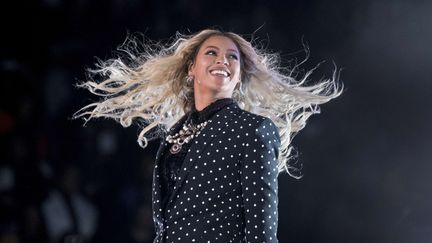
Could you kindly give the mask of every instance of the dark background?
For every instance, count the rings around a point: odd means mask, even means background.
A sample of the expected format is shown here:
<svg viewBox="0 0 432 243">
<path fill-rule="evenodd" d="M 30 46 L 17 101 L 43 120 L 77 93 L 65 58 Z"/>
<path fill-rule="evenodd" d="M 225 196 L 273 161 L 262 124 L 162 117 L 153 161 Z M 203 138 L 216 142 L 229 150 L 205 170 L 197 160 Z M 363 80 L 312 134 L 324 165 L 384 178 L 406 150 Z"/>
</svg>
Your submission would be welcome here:
<svg viewBox="0 0 432 243">
<path fill-rule="evenodd" d="M 95 67 L 96 58 L 108 59 L 129 33 L 140 32 L 152 40 L 166 40 L 178 31 L 187 34 L 215 26 L 250 37 L 252 33 L 270 51 L 279 52 L 286 61 L 304 58 L 302 39 L 310 46 L 311 56 L 303 68 L 307 70 L 322 60 L 326 61 L 313 77 L 331 76 L 333 60 L 342 69 L 341 80 L 346 87 L 342 96 L 322 106 L 322 114 L 311 117 L 307 126 L 293 141 L 299 153 L 298 160 L 303 166 L 304 177 L 299 181 L 281 173 L 279 180 L 279 242 L 432 242 L 432 196 L 431 189 L 432 163 L 431 109 L 432 101 L 432 1 L 358 1 L 256 1 L 154 1 L 120 0 L 90 1 L 46 0 L 31 2 L 17 1 L 1 9 L 2 31 L 0 68 L 1 72 L 0 143 L 1 242 L 49 242 L 50 237 L 43 208 L 53 189 L 57 188 L 64 192 L 79 192 L 97 213 L 94 231 L 88 234 L 89 242 L 152 242 L 152 225 L 150 201 L 151 169 L 156 147 L 153 143 L 143 151 L 136 142 L 139 126 L 124 128 L 110 120 L 91 121 L 83 128 L 83 120 L 69 120 L 74 112 L 97 98 L 86 91 L 72 86 L 85 78 L 85 69 Z M 79 239 L 80 235 L 72 230 L 69 234 Z"/>
</svg>

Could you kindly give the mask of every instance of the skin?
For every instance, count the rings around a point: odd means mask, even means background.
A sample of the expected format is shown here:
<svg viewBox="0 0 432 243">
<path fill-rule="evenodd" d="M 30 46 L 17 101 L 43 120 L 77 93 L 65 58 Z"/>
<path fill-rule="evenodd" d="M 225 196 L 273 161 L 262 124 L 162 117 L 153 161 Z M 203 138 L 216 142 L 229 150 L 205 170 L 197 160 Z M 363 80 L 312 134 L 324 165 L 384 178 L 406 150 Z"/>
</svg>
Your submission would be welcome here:
<svg viewBox="0 0 432 243">
<path fill-rule="evenodd" d="M 223 98 L 231 98 L 236 85 L 240 82 L 240 52 L 237 47 L 237 46 L 230 38 L 222 36 L 212 36 L 203 42 L 198 52 L 194 62 L 189 69 L 188 74 L 194 78 L 194 90 L 195 106 L 196 110 L 200 111 L 216 100 Z M 230 74 L 227 76 L 213 72 L 216 70 L 221 70 Z"/>
</svg>

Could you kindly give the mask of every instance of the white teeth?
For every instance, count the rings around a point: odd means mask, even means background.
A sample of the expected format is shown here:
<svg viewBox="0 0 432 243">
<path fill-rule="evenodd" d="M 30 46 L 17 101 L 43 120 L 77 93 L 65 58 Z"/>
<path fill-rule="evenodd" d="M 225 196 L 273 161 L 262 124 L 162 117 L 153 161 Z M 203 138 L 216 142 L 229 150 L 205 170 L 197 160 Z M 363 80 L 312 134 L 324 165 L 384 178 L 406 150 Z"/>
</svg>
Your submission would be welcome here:
<svg viewBox="0 0 432 243">
<path fill-rule="evenodd" d="M 220 74 L 226 76 L 224 77 L 228 77 L 228 73 L 226 71 L 220 70 L 215 70 L 211 71 L 211 74 Z"/>
</svg>

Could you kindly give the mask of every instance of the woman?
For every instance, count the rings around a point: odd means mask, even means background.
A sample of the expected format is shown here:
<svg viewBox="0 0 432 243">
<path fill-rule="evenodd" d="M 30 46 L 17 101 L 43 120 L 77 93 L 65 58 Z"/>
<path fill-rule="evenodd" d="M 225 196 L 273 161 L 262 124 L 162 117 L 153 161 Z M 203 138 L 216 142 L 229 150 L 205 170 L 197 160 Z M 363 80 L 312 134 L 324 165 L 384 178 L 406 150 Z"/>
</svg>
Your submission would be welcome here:
<svg viewBox="0 0 432 243">
<path fill-rule="evenodd" d="M 136 117 L 145 122 L 137 142 L 144 148 L 150 138 L 159 137 L 163 138 L 156 157 L 153 176 L 153 217 L 156 229 L 156 242 L 277 242 L 278 202 L 278 189 L 277 176 L 283 170 L 296 177 L 288 163 L 291 150 L 290 143 L 293 136 L 304 127 L 308 116 L 319 112 L 318 105 L 337 97 L 341 92 L 336 83 L 337 76 L 312 86 L 303 86 L 311 72 L 298 81 L 293 77 L 280 71 L 277 56 L 259 51 L 238 34 L 208 29 L 190 36 L 178 35 L 171 45 L 146 46 L 138 57 L 131 52 L 136 42 L 130 41 L 123 50 L 130 55 L 128 64 L 120 58 L 101 63 L 98 69 L 90 72 L 106 77 L 102 82 L 89 81 L 81 85 L 95 94 L 107 97 L 103 100 L 89 105 L 78 112 L 76 116 L 86 116 L 87 120 L 96 117 L 110 117 L 116 119 L 124 126 L 129 126 Z"/>
</svg>

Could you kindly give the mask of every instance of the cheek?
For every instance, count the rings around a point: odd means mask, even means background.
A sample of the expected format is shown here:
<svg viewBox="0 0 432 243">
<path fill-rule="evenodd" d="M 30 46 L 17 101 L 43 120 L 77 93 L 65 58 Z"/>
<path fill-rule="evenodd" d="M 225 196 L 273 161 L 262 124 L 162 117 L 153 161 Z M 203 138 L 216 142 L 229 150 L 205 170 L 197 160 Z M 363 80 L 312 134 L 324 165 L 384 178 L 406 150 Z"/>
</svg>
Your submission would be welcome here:
<svg viewBox="0 0 432 243">
<path fill-rule="evenodd" d="M 235 69 L 236 77 L 241 78 L 241 69 L 239 64 L 238 67 L 237 65 Z"/>
<path fill-rule="evenodd" d="M 195 67 L 195 72 L 198 73 L 205 73 L 209 64 L 209 61 L 206 59 L 201 59 L 199 63 L 198 62 L 196 66 Z"/>
</svg>

